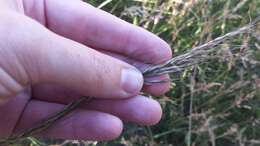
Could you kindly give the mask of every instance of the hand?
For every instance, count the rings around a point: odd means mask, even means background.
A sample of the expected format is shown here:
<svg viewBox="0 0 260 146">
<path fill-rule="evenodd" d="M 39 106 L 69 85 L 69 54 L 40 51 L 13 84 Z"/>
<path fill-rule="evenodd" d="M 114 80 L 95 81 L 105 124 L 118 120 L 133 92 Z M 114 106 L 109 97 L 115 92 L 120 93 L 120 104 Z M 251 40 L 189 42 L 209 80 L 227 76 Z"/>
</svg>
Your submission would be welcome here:
<svg viewBox="0 0 260 146">
<path fill-rule="evenodd" d="M 93 7 L 79 0 L 8 0 L 0 2 L 0 100 L 0 138 L 5 138 L 14 133 L 18 133 L 33 126 L 38 122 L 61 109 L 70 102 L 82 96 L 96 97 L 90 102 L 85 104 L 80 108 L 54 124 L 48 129 L 38 134 L 37 136 L 44 137 L 71 139 L 98 140 L 108 140 L 118 137 L 122 130 L 122 120 L 147 125 L 154 125 L 160 120 L 162 112 L 159 104 L 154 100 L 139 95 L 141 90 L 156 95 L 164 94 L 169 88 L 169 83 L 143 86 L 143 78 L 141 74 L 136 68 L 141 69 L 150 64 L 157 64 L 171 58 L 171 49 L 166 43 L 154 35 L 141 28 L 134 26 L 107 13 Z M 168 76 L 161 76 L 160 78 L 168 78 Z"/>
</svg>

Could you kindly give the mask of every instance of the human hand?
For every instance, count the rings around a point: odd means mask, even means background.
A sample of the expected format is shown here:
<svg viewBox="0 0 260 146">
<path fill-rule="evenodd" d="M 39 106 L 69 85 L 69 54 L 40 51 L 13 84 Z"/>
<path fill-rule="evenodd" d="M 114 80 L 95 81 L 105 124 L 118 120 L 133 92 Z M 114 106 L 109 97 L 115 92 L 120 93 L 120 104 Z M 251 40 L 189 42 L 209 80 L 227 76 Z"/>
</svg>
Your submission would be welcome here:
<svg viewBox="0 0 260 146">
<path fill-rule="evenodd" d="M 156 95 L 164 94 L 169 88 L 169 83 L 150 85 L 143 85 L 143 77 L 136 67 L 140 70 L 149 64 L 157 64 L 171 58 L 171 49 L 166 43 L 154 35 L 140 28 L 125 22 L 107 13 L 97 9 L 79 0 L 8 0 L 0 2 L 0 82 L 0 118 L 0 138 L 5 138 L 14 133 L 18 133 L 34 125 L 41 120 L 58 111 L 70 102 L 82 96 L 90 96 L 95 98 L 56 123 L 36 136 L 69 139 L 100 140 L 108 140 L 118 137 L 122 130 L 122 120 L 147 125 L 154 125 L 160 120 L 162 112 L 159 104 L 154 100 L 139 95 L 141 90 Z M 158 78 L 168 78 L 168 76 L 162 76 Z"/>
</svg>

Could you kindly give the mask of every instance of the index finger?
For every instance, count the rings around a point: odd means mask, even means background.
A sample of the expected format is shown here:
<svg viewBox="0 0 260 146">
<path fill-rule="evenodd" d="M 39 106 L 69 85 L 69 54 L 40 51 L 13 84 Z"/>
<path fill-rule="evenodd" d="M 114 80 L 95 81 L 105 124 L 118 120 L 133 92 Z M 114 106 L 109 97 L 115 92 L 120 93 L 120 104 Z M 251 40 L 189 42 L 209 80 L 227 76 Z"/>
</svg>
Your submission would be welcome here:
<svg viewBox="0 0 260 146">
<path fill-rule="evenodd" d="M 49 29 L 59 34 L 84 44 L 96 48 L 111 51 L 122 54 L 134 59 L 148 63 L 155 64 L 160 63 L 166 60 L 170 59 L 172 54 L 170 46 L 164 41 L 155 35 L 142 28 L 135 26 L 112 15 L 106 12 L 96 8 L 92 6 L 81 1 L 61 0 L 46 0 L 45 9 L 46 19 Z M 29 13 L 34 13 L 38 11 L 34 11 L 28 12 Z"/>
</svg>

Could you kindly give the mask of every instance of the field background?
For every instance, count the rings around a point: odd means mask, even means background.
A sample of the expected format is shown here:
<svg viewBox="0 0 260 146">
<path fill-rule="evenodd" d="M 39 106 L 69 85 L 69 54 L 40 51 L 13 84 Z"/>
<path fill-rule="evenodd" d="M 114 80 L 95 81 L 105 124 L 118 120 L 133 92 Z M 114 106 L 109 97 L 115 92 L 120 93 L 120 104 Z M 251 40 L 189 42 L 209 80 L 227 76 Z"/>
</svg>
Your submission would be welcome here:
<svg viewBox="0 0 260 146">
<path fill-rule="evenodd" d="M 173 80 L 172 89 L 165 96 L 159 97 L 153 97 L 160 101 L 164 111 L 163 119 L 158 125 L 150 127 L 145 127 L 132 124 L 126 124 L 123 136 L 111 142 L 89 142 L 46 140 L 41 140 L 33 138 L 28 138 L 22 145 L 26 143 L 32 146 L 41 145 L 54 145 L 75 146 L 79 145 L 117 146 L 260 146 L 260 27 L 258 23 L 257 28 L 249 34 L 244 34 L 232 39 L 226 41 L 219 46 L 215 54 L 211 56 L 212 59 L 204 63 L 192 67 L 188 69 L 181 75 L 172 75 Z M 174 49 L 174 56 L 182 53 L 192 48 L 244 25 L 250 22 L 260 15 L 260 0 L 85 0 L 90 3 L 129 22 L 142 27 L 156 34 L 168 42 Z"/>
</svg>

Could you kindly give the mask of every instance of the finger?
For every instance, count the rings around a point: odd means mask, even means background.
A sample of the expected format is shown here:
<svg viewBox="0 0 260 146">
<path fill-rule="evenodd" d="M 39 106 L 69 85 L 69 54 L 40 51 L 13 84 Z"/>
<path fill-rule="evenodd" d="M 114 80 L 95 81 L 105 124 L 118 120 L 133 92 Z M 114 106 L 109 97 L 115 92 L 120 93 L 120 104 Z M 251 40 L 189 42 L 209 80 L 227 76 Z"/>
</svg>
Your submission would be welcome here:
<svg viewBox="0 0 260 146">
<path fill-rule="evenodd" d="M 162 76 L 150 77 L 145 78 L 145 83 L 143 87 L 143 91 L 147 93 L 150 93 L 155 96 L 159 96 L 165 93 L 170 90 L 171 84 L 169 75 L 160 75 Z"/>
<path fill-rule="evenodd" d="M 9 10 L 4 10 L 0 12 L 0 19 L 1 17 L 0 26 L 0 104 L 3 104 L 7 102 L 11 98 L 18 95 L 19 93 L 23 91 L 26 85 L 25 84 L 25 80 L 26 76 L 24 72 L 23 68 L 19 61 L 17 53 L 14 51 L 21 45 L 19 41 L 25 39 L 23 38 L 16 37 L 22 32 L 16 30 L 19 30 L 19 26 L 17 22 L 21 20 L 17 15 L 17 14 Z"/>
<path fill-rule="evenodd" d="M 94 111 L 79 109 L 74 111 L 68 115 L 54 123 L 51 127 L 50 127 L 36 135 L 40 137 L 45 137 L 63 139 L 91 140 L 109 140 L 113 139 L 117 137 L 121 134 L 123 126 L 121 120 L 114 116 L 105 113 Z M 15 133 L 20 133 L 27 129 L 31 128 L 40 122 L 45 119 L 62 109 L 65 106 L 61 104 L 50 103 L 32 100 L 28 105 L 21 117 L 20 121 L 17 126 Z"/>
<path fill-rule="evenodd" d="M 25 9 L 28 15 L 30 15 L 36 19 L 37 19 L 37 14 L 35 14 L 36 10 L 45 10 L 45 12 L 38 12 L 46 15 L 46 19 L 47 27 L 53 31 L 59 34 L 92 47 L 101 49 L 108 50 L 130 56 L 132 58 L 142 61 L 150 63 L 160 63 L 171 58 L 171 50 L 168 44 L 153 34 L 139 27 L 135 26 L 117 18 L 116 17 L 101 10 L 93 7 L 81 1 L 61 0 L 46 0 L 45 7 L 43 9 L 41 5 L 36 5 L 30 6 L 25 4 Z"/>
<path fill-rule="evenodd" d="M 81 44 L 59 36 L 51 32 L 47 31 L 40 25 L 30 20 L 26 19 L 20 27 L 24 30 L 28 30 L 28 22 L 30 27 L 30 31 L 29 36 L 24 35 L 19 37 L 25 38 L 25 44 L 19 46 L 22 48 L 16 48 L 16 54 L 18 54 L 20 62 L 24 67 L 32 84 L 38 84 L 45 83 L 61 85 L 69 88 L 82 95 L 87 96 L 110 98 L 115 97 L 120 98 L 124 98 L 136 95 L 140 92 L 143 84 L 143 78 L 141 73 L 134 67 L 119 60 L 98 52 Z M 27 41 L 32 40 L 34 41 Z"/>
<path fill-rule="evenodd" d="M 148 98 L 143 96 L 136 96 L 131 98 L 125 99 L 116 100 L 108 99 L 93 99 L 85 104 L 82 108 L 86 108 L 87 109 L 100 111 L 112 114 L 125 120 L 126 121 L 133 122 L 144 125 L 153 125 L 157 123 L 158 123 L 161 118 L 162 112 L 160 105 L 157 101 Z M 45 100 L 45 101 L 58 103 L 67 104 L 71 102 L 80 97 L 80 96 L 75 93 L 71 92 L 70 91 L 69 89 L 65 89 L 61 87 L 54 86 L 48 85 L 43 85 L 36 87 L 34 90 L 34 97 L 38 99 L 39 100 Z"/>
<path fill-rule="evenodd" d="M 67 101 L 66 97 L 72 97 L 74 98 L 82 96 L 82 95 L 79 94 L 72 90 L 61 86 L 48 84 L 42 84 L 38 85 L 35 85 L 33 88 L 33 96 L 36 97 L 45 97 L 41 99 L 45 100 L 44 99 L 44 98 L 53 97 L 53 98 L 58 97 L 61 99 L 62 97 L 62 100 Z M 144 92 L 149 93 L 153 95 L 158 96 L 163 94 L 169 90 L 170 84 L 170 83 L 165 82 L 167 83 L 157 83 L 149 85 L 144 85 L 143 90 Z M 102 51 L 102 53 L 104 53 L 108 55 L 116 58 L 133 65 L 134 66 L 139 69 L 142 70 L 146 69 L 149 65 L 130 59 L 118 54 L 105 51 Z M 168 75 L 165 75 L 161 76 L 152 78 L 148 78 L 145 80 L 149 81 L 164 80 L 169 80 L 169 76 Z"/>
<path fill-rule="evenodd" d="M 115 100 L 103 99 L 98 100 L 100 99 L 93 100 L 87 103 L 85 103 L 83 107 L 87 109 L 96 110 L 109 113 L 117 116 L 126 121 L 133 122 L 143 125 L 153 125 L 157 124 L 160 120 L 162 115 L 162 110 L 159 103 L 156 101 L 143 96 L 135 96 L 135 97 L 128 99 Z"/>
<path fill-rule="evenodd" d="M 144 77 L 144 82 L 143 91 L 147 93 L 149 93 L 155 96 L 159 96 L 167 92 L 170 88 L 170 82 L 161 82 L 160 84 L 160 81 L 170 81 L 170 79 L 169 75 L 166 74 L 164 75 L 152 77 Z M 142 62 L 132 59 L 116 53 L 114 53 L 107 51 L 100 51 L 103 53 L 121 60 L 136 67 L 137 68 L 142 72 L 153 65 L 150 64 L 146 64 Z"/>
<path fill-rule="evenodd" d="M 55 46 L 47 46 L 49 49 L 45 56 L 41 59 L 48 60 L 52 63 L 42 63 L 45 69 L 42 73 L 42 81 L 44 82 L 49 80 L 50 84 L 52 82 L 71 87 L 77 90 L 79 89 L 82 90 L 78 93 L 84 93 L 84 95 L 92 96 L 97 97 L 105 97 L 109 98 L 114 97 L 129 97 L 135 95 L 139 93 L 142 87 L 143 82 L 143 78 L 141 74 L 138 70 L 131 66 L 118 60 L 88 48 L 69 40 L 63 39 L 57 37 L 56 44 Z M 52 49 L 55 47 L 59 49 L 56 50 Z M 55 41 L 55 38 L 51 39 Z"/>
<path fill-rule="evenodd" d="M 40 84 L 34 86 L 32 92 L 33 90 L 32 95 L 35 99 L 48 102 L 53 102 L 58 103 L 67 104 L 83 96 L 76 92 L 71 89 L 61 86 L 49 84 Z"/>
<path fill-rule="evenodd" d="M 23 110 L 26 106 L 27 103 L 30 98 L 27 92 L 21 92 L 21 93 L 10 99 L 9 100 L 9 101 L 4 104 L 0 105 L 0 118 L 1 116 L 0 123 L 0 139 L 4 139 L 9 137 L 14 129 L 16 124 L 19 120 L 20 116 L 21 113 L 22 115 Z"/>
<path fill-rule="evenodd" d="M 9 101 L 7 100 L 11 97 L 15 96 L 18 92 L 22 91 L 23 87 L 14 79 L 13 78 L 10 74 L 1 67 L 0 68 L 0 105 L 4 104 L 5 103 Z M 2 64 L 1 61 L 2 61 L 0 58 L 0 64 Z M 1 53 L 1 49 L 0 51 Z"/>
</svg>

